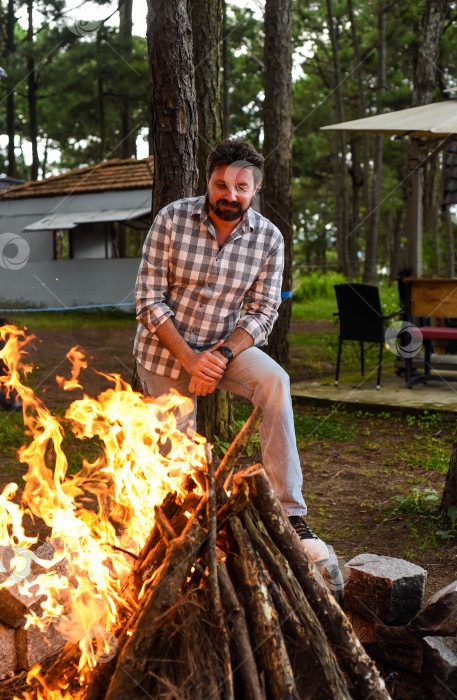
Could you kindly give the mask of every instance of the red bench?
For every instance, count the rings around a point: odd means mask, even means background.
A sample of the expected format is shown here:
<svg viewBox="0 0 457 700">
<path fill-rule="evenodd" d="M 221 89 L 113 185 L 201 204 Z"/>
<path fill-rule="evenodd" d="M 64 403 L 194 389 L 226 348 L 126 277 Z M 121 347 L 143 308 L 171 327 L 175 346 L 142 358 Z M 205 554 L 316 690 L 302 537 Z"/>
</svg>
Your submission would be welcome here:
<svg viewBox="0 0 457 700">
<path fill-rule="evenodd" d="M 434 279 L 416 278 L 408 278 L 404 280 L 405 286 L 406 320 L 417 326 L 421 332 L 424 343 L 424 373 L 413 377 L 413 357 L 407 357 L 405 363 L 407 384 L 410 389 L 417 381 L 426 381 L 431 378 L 432 363 L 431 358 L 433 340 L 446 341 L 453 340 L 457 341 L 457 328 L 444 327 L 440 325 L 444 318 L 457 318 L 457 279 L 438 278 Z M 456 370 L 455 364 L 451 367 Z"/>
</svg>

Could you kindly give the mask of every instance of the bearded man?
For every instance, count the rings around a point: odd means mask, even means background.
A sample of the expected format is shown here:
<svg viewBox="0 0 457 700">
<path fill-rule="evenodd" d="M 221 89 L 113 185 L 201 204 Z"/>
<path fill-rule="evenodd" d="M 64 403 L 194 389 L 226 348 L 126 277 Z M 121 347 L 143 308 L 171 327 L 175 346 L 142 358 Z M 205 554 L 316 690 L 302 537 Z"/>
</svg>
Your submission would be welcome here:
<svg viewBox="0 0 457 700">
<path fill-rule="evenodd" d="M 302 493 L 302 473 L 296 442 L 288 373 L 259 348 L 266 344 L 276 318 L 281 298 L 284 246 L 282 235 L 274 225 L 251 207 L 261 183 L 264 158 L 249 143 L 239 139 L 227 139 L 218 144 L 209 156 L 207 164 L 207 195 L 174 201 L 159 212 L 146 238 L 136 286 L 136 305 L 138 325 L 134 348 L 138 373 L 145 396 L 159 397 L 173 389 L 192 400 L 193 410 L 180 417 L 178 425 L 183 432 L 196 423 L 196 396 L 204 396 L 219 388 L 243 397 L 265 409 L 259 432 L 264 467 L 287 514 L 308 553 L 315 562 L 321 562 L 330 556 L 326 544 L 312 532 L 303 517 L 308 512 Z"/>
</svg>

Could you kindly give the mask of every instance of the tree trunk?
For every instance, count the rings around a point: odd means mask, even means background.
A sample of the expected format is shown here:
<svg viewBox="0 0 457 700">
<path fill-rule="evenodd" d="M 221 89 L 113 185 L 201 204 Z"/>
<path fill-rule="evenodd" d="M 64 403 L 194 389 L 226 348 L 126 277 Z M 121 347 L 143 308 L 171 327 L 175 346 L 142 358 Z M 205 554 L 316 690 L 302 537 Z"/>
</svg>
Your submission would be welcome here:
<svg viewBox="0 0 457 700">
<path fill-rule="evenodd" d="M 222 138 L 223 103 L 222 76 L 222 0 L 192 0 L 192 11 L 193 52 L 195 69 L 195 84 L 198 119 L 198 154 L 197 158 L 198 176 L 197 194 L 204 194 L 206 190 L 206 163 L 208 155 L 214 147 Z"/>
<path fill-rule="evenodd" d="M 446 255 L 446 276 L 452 279 L 455 275 L 455 252 L 454 243 L 453 226 L 449 210 L 449 206 L 444 206 L 442 210 L 442 217 L 444 221 L 445 231 Z"/>
<path fill-rule="evenodd" d="M 284 297 L 279 309 L 279 315 L 269 339 L 268 352 L 279 363 L 287 362 L 289 355 L 288 335 L 290 323 L 292 279 L 293 239 L 291 190 L 292 146 L 292 85 L 291 80 L 292 58 L 291 23 L 291 0 L 266 0 L 265 10 L 264 85 L 265 92 L 264 111 L 264 134 L 265 180 L 263 192 L 263 212 L 278 228 L 284 237 L 285 257 L 282 290 Z"/>
<path fill-rule="evenodd" d="M 443 491 L 441 503 L 441 509 L 446 513 L 451 506 L 457 506 L 457 440 L 455 440 L 452 447 L 451 458 L 450 456 L 449 466 Z"/>
<path fill-rule="evenodd" d="M 222 0 L 192 0 L 193 57 L 194 55 L 196 96 L 198 119 L 198 153 L 197 157 L 198 175 L 197 194 L 204 194 L 207 188 L 206 181 L 206 164 L 209 153 L 222 138 L 223 104 L 222 63 L 222 29 L 223 13 Z M 229 393 L 217 390 L 208 396 L 198 398 L 197 425 L 198 432 L 206 437 L 209 441 L 213 441 L 216 435 L 223 441 L 229 441 L 232 436 L 231 425 L 233 421 L 231 398 Z"/>
<path fill-rule="evenodd" d="M 16 163 L 14 146 L 15 132 L 15 93 L 14 88 L 8 86 L 6 102 L 6 111 L 7 133 L 8 139 L 7 156 L 8 164 L 7 175 L 11 177 L 16 177 Z M 15 51 L 14 30 L 15 21 L 14 12 L 14 0 L 8 0 L 7 17 L 6 48 L 7 56 L 11 56 Z"/>
<path fill-rule="evenodd" d="M 420 41 L 417 49 L 414 79 L 413 106 L 429 104 L 432 100 L 433 90 L 437 83 L 437 62 L 443 30 L 447 1 L 443 0 L 427 0 L 422 20 L 422 29 Z M 421 270 L 416 270 L 416 257 L 412 240 L 410 237 L 410 263 L 416 275 L 421 275 Z M 410 187 L 407 205 L 407 211 L 412 213 L 412 192 Z M 410 148 L 410 162 L 413 158 L 416 148 L 412 142 Z M 420 228 L 422 228 L 423 210 L 420 205 Z M 416 236 L 416 231 L 410 231 L 409 236 Z M 434 214 L 438 217 L 438 211 Z"/>
<path fill-rule="evenodd" d="M 376 262 L 380 215 L 380 209 L 382 178 L 383 144 L 383 135 L 378 133 L 375 137 L 375 150 L 369 223 L 367 236 L 363 282 L 368 283 L 376 283 L 377 277 Z M 385 91 L 386 77 L 386 9 L 383 1 L 381 0 L 378 10 L 378 55 L 377 88 L 377 114 L 382 113 L 381 102 L 382 95 Z"/>
<path fill-rule="evenodd" d="M 120 134 L 119 141 L 114 148 L 112 154 L 114 157 L 127 158 L 134 156 L 136 151 L 135 142 L 135 135 L 132 131 L 132 110 L 129 96 L 126 92 L 127 85 L 125 85 L 122 93 L 120 113 Z M 121 45 L 122 57 L 127 64 L 131 60 L 132 52 L 132 4 L 133 0 L 119 0 L 119 34 Z"/>
<path fill-rule="evenodd" d="M 37 180 L 39 168 L 38 147 L 37 100 L 37 87 L 35 66 L 34 53 L 34 45 L 33 38 L 34 34 L 33 23 L 33 0 L 28 0 L 27 4 L 28 18 L 27 41 L 27 95 L 29 111 L 29 132 L 32 149 L 32 161 L 30 175 L 30 180 Z"/>
<path fill-rule="evenodd" d="M 347 278 L 352 276 L 352 266 L 348 250 L 348 238 L 349 234 L 348 191 L 346 177 L 346 136 L 344 131 L 335 130 L 333 137 L 333 149 L 332 160 L 334 180 L 335 200 L 335 216 L 337 232 L 337 252 L 339 269 Z M 337 21 L 333 14 L 332 0 L 327 0 L 327 10 L 328 28 L 332 50 L 333 72 L 333 108 L 334 122 L 344 122 L 343 98 L 341 88 L 341 75 L 338 51 L 338 28 Z"/>
<path fill-rule="evenodd" d="M 192 54 L 192 35 L 188 4 L 185 0 L 148 0 L 147 31 L 147 40 L 151 71 L 154 162 L 154 178 L 152 200 L 152 216 L 154 217 L 161 208 L 174 200 L 194 195 L 197 184 L 196 156 L 197 152 L 197 116 L 194 85 L 194 70 Z"/>
<path fill-rule="evenodd" d="M 229 72 L 228 47 L 228 35 L 226 11 L 226 0 L 222 0 L 223 12 L 223 35 L 222 52 L 223 74 L 223 137 L 228 139 L 230 131 L 230 109 L 229 86 L 230 75 Z"/>
<path fill-rule="evenodd" d="M 101 58 L 101 47 L 102 35 L 101 31 L 96 33 L 97 51 L 97 74 L 98 72 L 97 85 L 98 113 L 99 119 L 100 149 L 100 160 L 103 161 L 106 155 L 106 130 L 105 107 L 104 97 L 103 76 L 103 64 Z"/>
<path fill-rule="evenodd" d="M 362 144 L 362 168 L 353 161 L 353 168 L 355 172 L 353 175 L 353 187 L 357 186 L 362 188 L 362 196 L 364 209 L 365 213 L 363 226 L 368 236 L 369 222 L 366 221 L 366 216 L 370 210 L 370 193 L 369 188 L 370 160 L 369 137 L 365 132 L 357 136 Z M 360 52 L 359 37 L 356 24 L 352 0 L 348 0 L 347 4 L 350 23 L 355 66 L 354 70 L 357 81 L 360 119 L 367 116 L 365 96 L 365 88 L 363 83 L 362 70 L 363 63 Z M 349 242 L 349 248 L 350 258 L 353 262 L 357 259 L 359 231 L 358 210 L 356 215 L 354 210 L 351 230 L 355 230 L 351 236 Z M 353 196 L 358 198 L 358 189 Z M 352 152 L 355 153 L 356 149 L 352 147 Z M 355 273 L 359 272 L 354 268 Z"/>
<path fill-rule="evenodd" d="M 440 219 L 438 215 L 440 208 L 440 176 L 442 171 L 441 162 L 442 157 L 440 153 L 435 153 L 424 169 L 424 231 L 429 237 L 431 241 L 432 257 L 432 275 L 438 278 L 441 268 L 441 257 L 439 233 L 439 225 Z"/>
<path fill-rule="evenodd" d="M 435 88 L 437 79 L 437 62 L 443 30 L 447 3 L 446 0 L 427 0 L 422 20 L 422 34 L 420 43 L 417 53 L 417 59 L 414 78 L 414 83 L 413 104 L 418 105 L 429 104 L 432 100 L 433 89 Z"/>
</svg>

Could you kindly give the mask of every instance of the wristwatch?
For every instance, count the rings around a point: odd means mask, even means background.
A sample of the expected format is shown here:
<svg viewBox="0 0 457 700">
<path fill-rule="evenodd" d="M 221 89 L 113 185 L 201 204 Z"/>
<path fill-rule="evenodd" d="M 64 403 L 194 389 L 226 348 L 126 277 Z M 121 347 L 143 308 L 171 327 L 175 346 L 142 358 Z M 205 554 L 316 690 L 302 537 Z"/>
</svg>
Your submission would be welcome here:
<svg viewBox="0 0 457 700">
<path fill-rule="evenodd" d="M 227 346 L 224 345 L 216 349 L 220 352 L 226 357 L 229 362 L 232 360 L 234 356 L 232 350 Z"/>
</svg>

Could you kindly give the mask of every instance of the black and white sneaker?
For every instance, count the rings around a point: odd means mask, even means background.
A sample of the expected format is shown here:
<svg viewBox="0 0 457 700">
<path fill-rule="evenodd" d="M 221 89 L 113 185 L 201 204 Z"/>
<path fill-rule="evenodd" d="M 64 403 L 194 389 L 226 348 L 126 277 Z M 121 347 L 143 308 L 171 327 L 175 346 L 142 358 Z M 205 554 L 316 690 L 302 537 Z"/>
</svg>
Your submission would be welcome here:
<svg viewBox="0 0 457 700">
<path fill-rule="evenodd" d="M 315 563 L 319 563 L 328 559 L 329 557 L 329 551 L 326 545 L 311 529 L 303 518 L 302 516 L 289 516 L 289 520 L 293 528 L 294 528 L 303 544 L 304 549 Z"/>
</svg>

